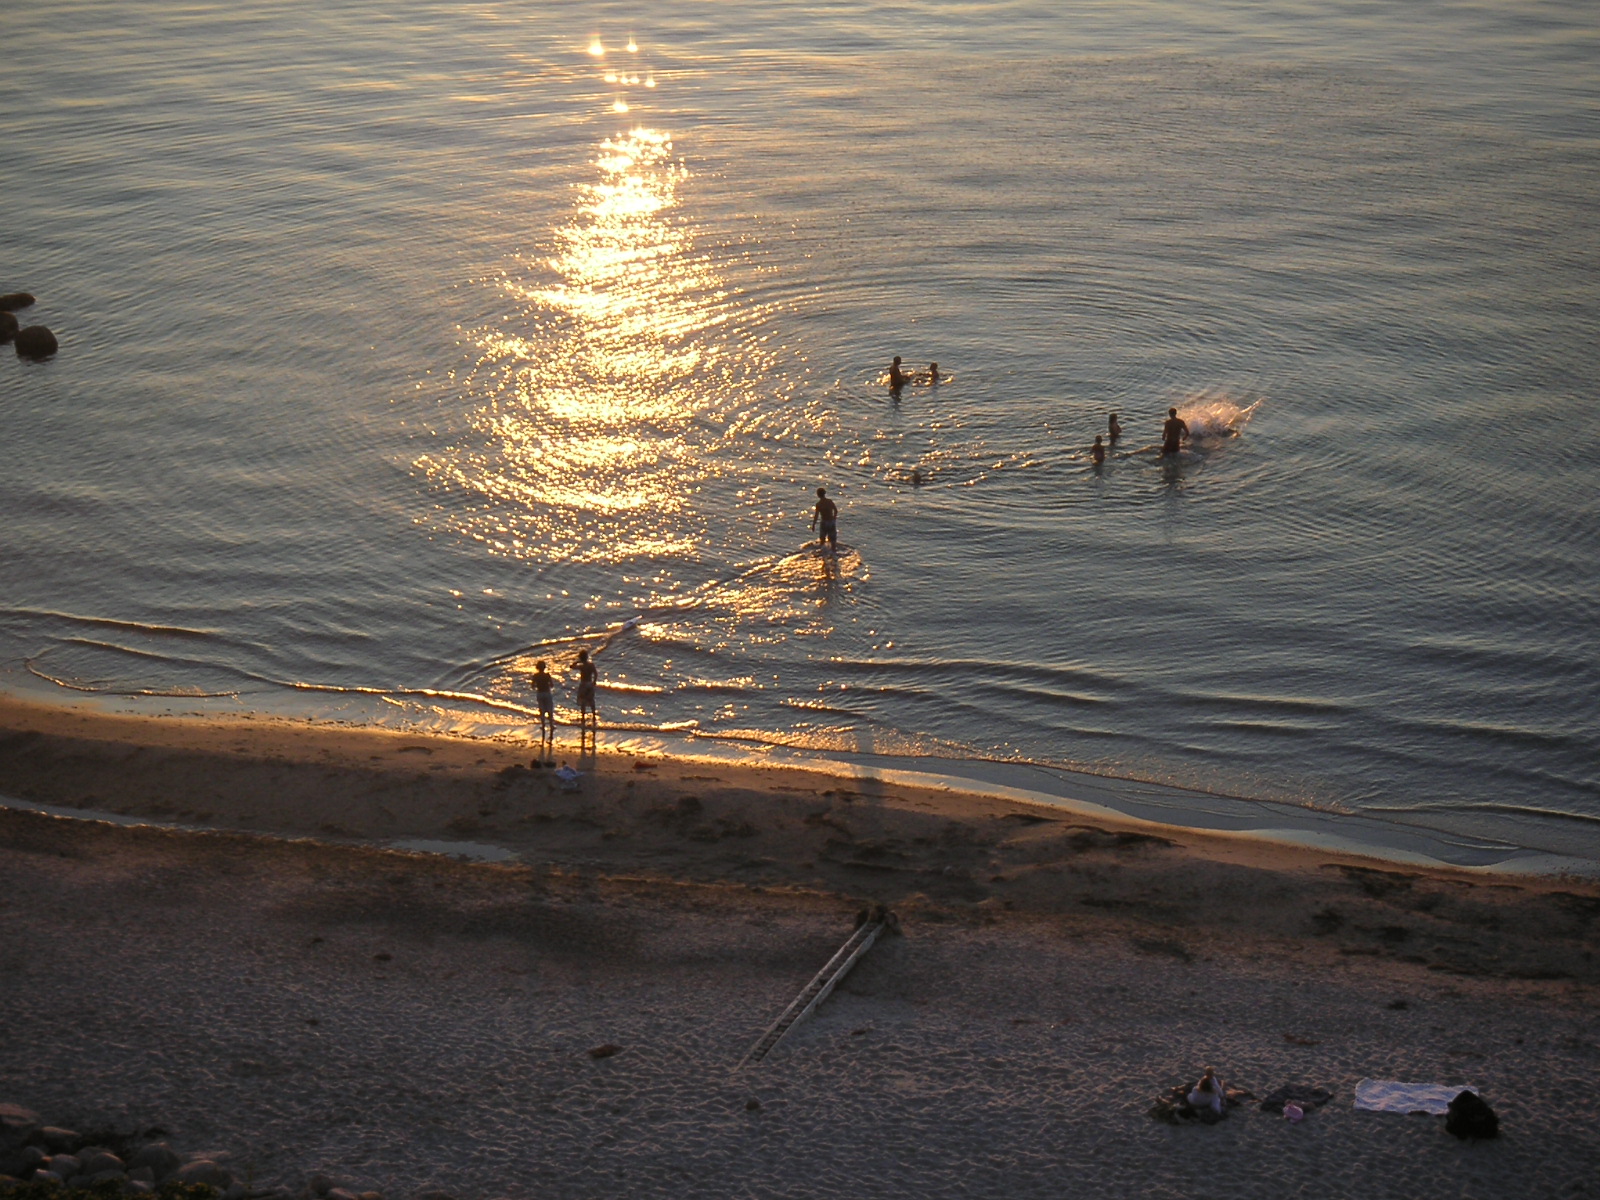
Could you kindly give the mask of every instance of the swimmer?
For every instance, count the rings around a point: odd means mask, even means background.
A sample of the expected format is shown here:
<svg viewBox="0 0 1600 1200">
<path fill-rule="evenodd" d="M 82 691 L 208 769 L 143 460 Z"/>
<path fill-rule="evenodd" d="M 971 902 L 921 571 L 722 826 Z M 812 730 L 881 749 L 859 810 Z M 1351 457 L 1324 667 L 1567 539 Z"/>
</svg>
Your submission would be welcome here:
<svg viewBox="0 0 1600 1200">
<path fill-rule="evenodd" d="M 817 532 L 820 521 L 819 545 L 825 539 L 836 553 L 837 546 L 837 507 L 834 502 L 827 498 L 825 488 L 818 487 L 816 493 L 818 498 L 815 505 L 811 525 L 812 530 Z"/>
<path fill-rule="evenodd" d="M 928 380 L 930 386 L 935 386 L 939 384 L 941 378 L 937 362 L 932 362 L 929 367 Z"/>
<path fill-rule="evenodd" d="M 889 387 L 893 390 L 898 390 L 910 381 L 910 377 L 904 373 L 901 366 L 902 358 L 898 355 L 893 358 L 889 373 Z"/>
<path fill-rule="evenodd" d="M 1109 440 L 1114 444 L 1119 440 L 1122 434 L 1122 427 L 1119 421 L 1119 413 L 1113 412 L 1109 415 L 1108 426 Z"/>
<path fill-rule="evenodd" d="M 1106 458 L 1106 451 L 1102 441 L 1101 435 L 1096 435 L 1090 451 L 1090 456 L 1095 466 L 1103 464 Z"/>
<path fill-rule="evenodd" d="M 1213 1068 L 1207 1066 L 1203 1076 L 1187 1096 L 1188 1103 L 1195 1109 L 1209 1109 L 1218 1115 L 1222 1115 L 1225 1101 L 1225 1091 L 1223 1083 L 1216 1076 Z"/>
<path fill-rule="evenodd" d="M 1168 408 L 1168 419 L 1163 423 L 1161 457 L 1178 453 L 1182 439 L 1189 435 L 1189 426 L 1178 416 L 1176 408 Z"/>
</svg>

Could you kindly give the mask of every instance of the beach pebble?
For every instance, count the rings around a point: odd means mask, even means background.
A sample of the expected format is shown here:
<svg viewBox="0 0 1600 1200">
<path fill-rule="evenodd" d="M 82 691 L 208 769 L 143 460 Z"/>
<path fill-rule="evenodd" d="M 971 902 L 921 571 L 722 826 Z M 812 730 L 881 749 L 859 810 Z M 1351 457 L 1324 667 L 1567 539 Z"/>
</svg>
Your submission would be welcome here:
<svg viewBox="0 0 1600 1200">
<path fill-rule="evenodd" d="M 127 1178 L 126 1174 L 120 1170 L 105 1170 L 91 1174 L 86 1171 L 80 1173 L 79 1179 L 74 1181 L 76 1186 L 84 1186 L 91 1187 L 108 1182 L 125 1182 Z"/>
<path fill-rule="evenodd" d="M 607 1043 L 591 1048 L 587 1052 L 591 1058 L 597 1059 L 608 1058 L 618 1053 L 623 1047 L 611 1043 Z"/>
<path fill-rule="evenodd" d="M 328 1200 L 358 1200 L 356 1193 L 351 1190 L 344 1187 L 332 1187 L 326 1194 Z"/>
<path fill-rule="evenodd" d="M 138 1195 L 144 1195 L 153 1194 L 155 1189 L 152 1183 L 142 1180 L 137 1180 L 129 1178 L 124 1184 L 123 1190 L 125 1194 Z"/>
<path fill-rule="evenodd" d="M 38 1127 L 40 1119 L 36 1113 L 21 1106 L 7 1103 L 0 1103 L 0 1134 L 18 1137 L 26 1137 Z"/>
<path fill-rule="evenodd" d="M 60 1185 L 64 1182 L 58 1175 L 47 1169 L 42 1168 L 34 1172 L 32 1178 L 32 1182 L 45 1184 Z"/>
<path fill-rule="evenodd" d="M 54 1153 L 67 1153 L 77 1148 L 83 1140 L 80 1134 L 73 1130 L 51 1126 L 44 1126 L 35 1133 L 35 1139 L 48 1150 Z"/>
<path fill-rule="evenodd" d="M 81 1168 L 84 1173 L 93 1175 L 108 1171 L 125 1172 L 125 1165 L 122 1159 L 109 1151 L 101 1150 L 91 1154 L 84 1152 L 79 1154 L 83 1164 Z"/>
<path fill-rule="evenodd" d="M 154 1170 L 147 1165 L 132 1168 L 126 1172 L 130 1181 L 154 1184 L 156 1176 Z"/>
<path fill-rule="evenodd" d="M 13 312 L 20 309 L 32 306 L 35 302 L 35 297 L 31 294 L 24 292 L 15 292 L 0 295 L 0 311 Z"/>
<path fill-rule="evenodd" d="M 333 1180 L 327 1175 L 322 1173 L 315 1173 L 308 1178 L 307 1187 L 311 1194 L 318 1196 L 327 1196 L 335 1185 Z"/>
<path fill-rule="evenodd" d="M 16 1154 L 11 1164 L 12 1171 L 24 1178 L 37 1168 L 45 1165 L 48 1156 L 44 1150 L 36 1145 L 28 1145 Z"/>
<path fill-rule="evenodd" d="M 151 1182 L 162 1180 L 178 1169 L 182 1161 L 179 1155 L 165 1142 L 155 1142 L 142 1147 L 128 1160 L 130 1168 L 147 1168 L 153 1173 Z M 129 1177 L 137 1177 L 131 1169 Z"/>
<path fill-rule="evenodd" d="M 16 334 L 14 339 L 16 351 L 19 356 L 35 360 L 42 360 L 55 354 L 58 349 L 58 340 L 50 329 L 41 325 L 23 327 Z"/>
<path fill-rule="evenodd" d="M 177 1170 L 176 1177 L 179 1182 L 185 1184 L 205 1184 L 221 1190 L 227 1189 L 233 1182 L 232 1173 L 210 1159 L 201 1159 L 185 1164 Z"/>
<path fill-rule="evenodd" d="M 64 1181 L 69 1179 L 78 1174 L 83 1166 L 81 1162 L 75 1155 L 63 1153 L 51 1157 L 47 1162 L 47 1167 L 55 1176 Z"/>
</svg>

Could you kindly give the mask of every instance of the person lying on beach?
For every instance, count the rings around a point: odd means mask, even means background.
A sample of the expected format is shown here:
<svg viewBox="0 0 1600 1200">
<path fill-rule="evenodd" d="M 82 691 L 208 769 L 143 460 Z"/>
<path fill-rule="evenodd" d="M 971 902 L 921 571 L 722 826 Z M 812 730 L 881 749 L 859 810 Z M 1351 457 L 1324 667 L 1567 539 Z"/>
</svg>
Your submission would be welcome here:
<svg viewBox="0 0 1600 1200">
<path fill-rule="evenodd" d="M 1187 1099 L 1190 1106 L 1196 1109 L 1208 1109 L 1219 1115 L 1223 1113 L 1225 1101 L 1225 1089 L 1222 1081 L 1216 1077 L 1214 1069 L 1208 1066 L 1202 1077 L 1188 1094 Z"/>
</svg>

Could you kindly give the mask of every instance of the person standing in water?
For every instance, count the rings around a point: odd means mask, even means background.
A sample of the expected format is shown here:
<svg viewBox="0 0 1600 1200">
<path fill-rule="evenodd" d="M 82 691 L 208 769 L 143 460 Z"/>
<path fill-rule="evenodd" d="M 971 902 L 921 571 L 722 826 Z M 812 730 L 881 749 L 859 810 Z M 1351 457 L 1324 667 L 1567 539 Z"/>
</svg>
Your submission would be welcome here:
<svg viewBox="0 0 1600 1200">
<path fill-rule="evenodd" d="M 812 531 L 817 531 L 820 522 L 819 543 L 825 539 L 836 553 L 837 547 L 837 505 L 827 497 L 825 488 L 818 486 L 816 493 L 818 498 L 815 505 L 811 525 Z"/>
<path fill-rule="evenodd" d="M 577 697 L 580 719 L 580 736 L 586 714 L 597 725 L 596 699 L 595 698 L 597 671 L 586 650 L 580 650 L 575 665 L 578 674 Z"/>
<path fill-rule="evenodd" d="M 1108 426 L 1109 441 L 1114 444 L 1119 440 L 1122 433 L 1122 428 L 1120 424 L 1118 412 L 1109 413 Z"/>
<path fill-rule="evenodd" d="M 541 731 L 541 741 L 548 745 L 553 739 L 554 716 L 553 711 L 553 679 L 546 669 L 546 661 L 536 661 L 534 672 L 530 678 L 530 682 L 535 692 Z"/>
<path fill-rule="evenodd" d="M 1182 439 L 1189 435 L 1189 426 L 1178 416 L 1176 408 L 1169 408 L 1167 420 L 1163 423 L 1161 457 L 1178 453 Z"/>
<path fill-rule="evenodd" d="M 1098 467 L 1104 463 L 1106 458 L 1106 451 L 1102 441 L 1101 435 L 1096 435 L 1090 451 L 1090 456 L 1094 465 Z"/>
<path fill-rule="evenodd" d="M 941 377 L 937 362 L 931 362 L 929 370 L 929 386 L 935 386 L 940 383 Z"/>
<path fill-rule="evenodd" d="M 910 377 L 904 373 L 901 366 L 902 358 L 898 355 L 893 358 L 889 373 L 889 387 L 893 390 L 899 390 L 910 381 Z"/>
</svg>

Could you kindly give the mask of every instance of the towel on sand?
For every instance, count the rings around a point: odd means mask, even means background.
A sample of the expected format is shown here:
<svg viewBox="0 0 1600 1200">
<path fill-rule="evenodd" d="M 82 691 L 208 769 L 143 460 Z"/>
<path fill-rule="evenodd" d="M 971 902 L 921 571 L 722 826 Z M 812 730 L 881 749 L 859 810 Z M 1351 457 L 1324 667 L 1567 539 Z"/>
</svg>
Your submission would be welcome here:
<svg viewBox="0 0 1600 1200">
<path fill-rule="evenodd" d="M 1259 1108 L 1262 1111 L 1281 1115 L 1287 1102 L 1297 1104 L 1305 1113 L 1313 1112 L 1331 1100 L 1333 1093 L 1325 1089 L 1300 1085 L 1287 1085 L 1276 1089 L 1261 1101 Z"/>
<path fill-rule="evenodd" d="M 1370 1111 L 1445 1115 L 1449 1110 L 1450 1101 L 1464 1091 L 1476 1092 L 1475 1088 L 1461 1086 L 1368 1079 L 1360 1080 L 1355 1092 L 1354 1107 Z"/>
</svg>

